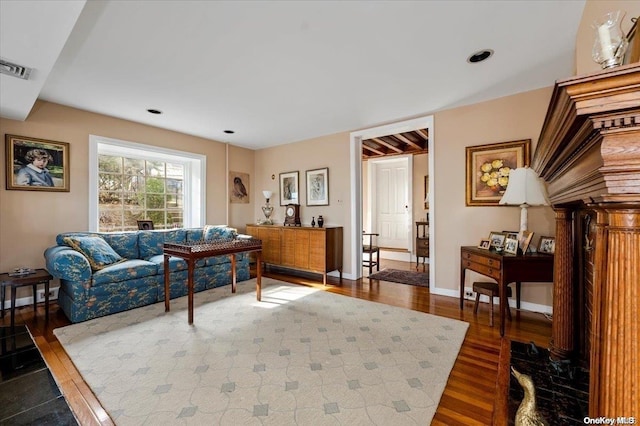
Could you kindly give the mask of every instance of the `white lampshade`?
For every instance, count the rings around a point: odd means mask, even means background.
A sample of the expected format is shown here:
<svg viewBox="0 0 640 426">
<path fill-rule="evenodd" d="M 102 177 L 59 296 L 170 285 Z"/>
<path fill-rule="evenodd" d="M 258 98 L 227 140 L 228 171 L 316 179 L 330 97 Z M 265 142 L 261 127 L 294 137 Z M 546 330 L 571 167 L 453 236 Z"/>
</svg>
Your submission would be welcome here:
<svg viewBox="0 0 640 426">
<path fill-rule="evenodd" d="M 510 172 L 507 188 L 499 204 L 504 205 L 519 205 L 521 208 L 521 216 L 520 231 L 527 230 L 527 206 L 549 205 L 549 202 L 544 184 L 535 171 L 527 166 L 522 168 L 518 168 Z"/>
<path fill-rule="evenodd" d="M 272 196 L 273 192 L 268 190 L 262 190 L 263 194 L 266 199 L 270 199 Z"/>
</svg>

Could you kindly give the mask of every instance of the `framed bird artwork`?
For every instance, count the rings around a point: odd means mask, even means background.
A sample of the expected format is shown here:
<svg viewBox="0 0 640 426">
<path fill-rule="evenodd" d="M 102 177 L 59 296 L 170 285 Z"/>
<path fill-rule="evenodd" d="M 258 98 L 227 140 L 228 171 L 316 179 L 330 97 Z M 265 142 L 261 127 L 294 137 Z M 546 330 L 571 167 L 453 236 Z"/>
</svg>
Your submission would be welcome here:
<svg viewBox="0 0 640 426">
<path fill-rule="evenodd" d="M 229 171 L 229 197 L 230 203 L 250 203 L 250 182 L 248 173 Z"/>
</svg>

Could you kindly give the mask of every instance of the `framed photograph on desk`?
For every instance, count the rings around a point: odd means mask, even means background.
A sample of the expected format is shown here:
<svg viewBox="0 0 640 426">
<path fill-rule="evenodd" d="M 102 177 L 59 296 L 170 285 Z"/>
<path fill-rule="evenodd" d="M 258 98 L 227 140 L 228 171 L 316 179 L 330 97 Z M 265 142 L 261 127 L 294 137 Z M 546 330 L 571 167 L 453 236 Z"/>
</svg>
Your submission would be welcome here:
<svg viewBox="0 0 640 426">
<path fill-rule="evenodd" d="M 555 237 L 541 236 L 539 244 L 538 251 L 539 253 L 554 254 L 555 252 Z"/>
<path fill-rule="evenodd" d="M 520 237 L 519 243 L 523 254 L 526 254 L 528 248 L 531 242 L 534 233 L 531 231 L 522 231 L 522 235 Z"/>
<path fill-rule="evenodd" d="M 510 237 L 506 237 L 504 249 L 505 253 L 510 254 L 517 255 L 518 251 L 518 247 L 519 243 L 517 238 Z"/>
<path fill-rule="evenodd" d="M 490 243 L 490 247 L 494 249 L 502 249 L 504 245 L 506 237 L 506 233 L 494 231 L 490 233 L 489 237 Z"/>
</svg>

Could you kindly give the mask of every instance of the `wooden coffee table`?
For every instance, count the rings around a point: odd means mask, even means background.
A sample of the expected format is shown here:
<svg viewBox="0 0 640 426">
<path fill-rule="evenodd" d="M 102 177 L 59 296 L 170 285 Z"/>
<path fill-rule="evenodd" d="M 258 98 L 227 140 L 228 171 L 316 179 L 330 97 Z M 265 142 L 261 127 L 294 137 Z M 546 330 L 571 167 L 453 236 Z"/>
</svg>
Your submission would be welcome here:
<svg viewBox="0 0 640 426">
<path fill-rule="evenodd" d="M 193 279 L 196 260 L 203 258 L 225 255 L 230 255 L 231 259 L 232 287 L 232 293 L 236 293 L 236 263 L 235 254 L 240 253 L 257 252 L 256 300 L 261 301 L 261 266 L 262 240 L 252 239 L 242 239 L 211 241 L 199 241 L 191 243 L 182 244 L 172 243 L 165 243 L 163 248 L 164 260 L 165 308 L 165 313 L 170 311 L 170 281 L 169 258 L 173 256 L 181 258 L 187 262 L 188 270 L 188 325 L 193 324 L 193 308 L 194 286 Z"/>
<path fill-rule="evenodd" d="M 17 275 L 10 273 L 4 273 L 0 274 L 0 295 L 1 317 L 4 318 L 4 308 L 6 287 L 11 287 L 11 329 L 15 323 L 16 288 L 31 285 L 33 289 L 33 301 L 34 313 L 37 309 L 37 286 L 44 283 L 45 289 L 45 320 L 48 320 L 49 308 L 49 290 L 50 280 L 54 278 L 44 269 L 35 269 L 33 273 Z"/>
</svg>

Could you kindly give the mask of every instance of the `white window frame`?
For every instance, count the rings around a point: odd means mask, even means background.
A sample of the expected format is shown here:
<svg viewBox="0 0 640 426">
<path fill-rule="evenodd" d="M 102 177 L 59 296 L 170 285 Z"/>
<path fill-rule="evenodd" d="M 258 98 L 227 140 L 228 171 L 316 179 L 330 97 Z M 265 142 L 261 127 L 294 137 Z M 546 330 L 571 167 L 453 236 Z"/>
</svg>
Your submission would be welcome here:
<svg viewBox="0 0 640 426">
<path fill-rule="evenodd" d="M 198 227 L 203 226 L 206 215 L 206 156 L 198 154 L 116 139 L 93 135 L 89 135 L 89 231 L 97 232 L 99 224 L 98 203 L 98 155 L 108 155 L 147 160 L 167 162 L 180 164 L 184 165 L 184 186 L 183 197 L 184 213 L 183 217 L 184 227 Z"/>
</svg>

